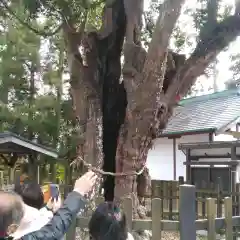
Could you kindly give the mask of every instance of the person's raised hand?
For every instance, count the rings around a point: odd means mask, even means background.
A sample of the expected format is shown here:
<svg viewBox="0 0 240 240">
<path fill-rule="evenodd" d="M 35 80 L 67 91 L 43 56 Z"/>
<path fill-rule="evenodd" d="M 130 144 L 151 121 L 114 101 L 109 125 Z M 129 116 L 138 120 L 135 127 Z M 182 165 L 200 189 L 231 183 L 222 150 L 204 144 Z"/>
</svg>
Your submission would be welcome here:
<svg viewBox="0 0 240 240">
<path fill-rule="evenodd" d="M 59 195 L 57 199 L 53 198 L 55 199 L 50 198 L 47 204 L 47 208 L 54 212 L 55 213 L 61 206 L 61 196 Z"/>
<path fill-rule="evenodd" d="M 83 176 L 76 180 L 74 188 L 74 191 L 79 193 L 83 196 L 89 193 L 93 188 L 96 182 L 97 176 L 94 172 L 90 171 L 86 173 Z"/>
<path fill-rule="evenodd" d="M 53 212 L 56 213 L 61 206 L 62 204 L 60 195 L 59 194 L 58 198 L 53 200 Z"/>
</svg>

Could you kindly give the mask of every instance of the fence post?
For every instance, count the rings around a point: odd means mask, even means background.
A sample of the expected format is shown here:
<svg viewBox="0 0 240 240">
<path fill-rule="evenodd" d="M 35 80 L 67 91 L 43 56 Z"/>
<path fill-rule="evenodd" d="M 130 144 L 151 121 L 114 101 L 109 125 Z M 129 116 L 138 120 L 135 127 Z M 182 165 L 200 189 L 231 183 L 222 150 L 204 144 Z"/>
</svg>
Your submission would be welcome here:
<svg viewBox="0 0 240 240">
<path fill-rule="evenodd" d="M 71 240 L 76 238 L 76 226 L 77 218 L 75 218 L 72 222 L 72 223 L 67 233 L 66 234 L 66 238 L 64 239 L 68 240 Z"/>
<path fill-rule="evenodd" d="M 133 212 L 133 208 L 132 199 L 130 198 L 125 198 L 123 201 L 123 209 L 126 216 L 127 223 L 128 229 L 131 233 L 132 232 L 132 228 Z"/>
<path fill-rule="evenodd" d="M 217 199 L 212 198 L 208 198 L 207 201 L 207 211 L 208 227 L 208 239 L 216 239 L 215 225 L 216 209 L 215 200 Z"/>
<path fill-rule="evenodd" d="M 162 213 L 161 202 L 162 200 L 158 198 L 154 198 L 156 199 L 152 199 L 152 206 L 151 210 L 152 214 L 152 240 L 157 240 L 161 239 L 161 228 Z"/>
<path fill-rule="evenodd" d="M 232 198 L 230 197 L 226 197 L 224 201 L 225 218 L 226 230 L 226 240 L 232 240 L 233 238 L 233 231 L 232 214 Z"/>
<path fill-rule="evenodd" d="M 179 198 L 180 200 L 179 207 L 179 211 L 180 231 L 180 240 L 196 240 L 196 229 L 195 222 L 196 218 L 195 197 L 195 186 L 191 185 L 181 185 L 180 188 L 180 194 Z"/>
</svg>

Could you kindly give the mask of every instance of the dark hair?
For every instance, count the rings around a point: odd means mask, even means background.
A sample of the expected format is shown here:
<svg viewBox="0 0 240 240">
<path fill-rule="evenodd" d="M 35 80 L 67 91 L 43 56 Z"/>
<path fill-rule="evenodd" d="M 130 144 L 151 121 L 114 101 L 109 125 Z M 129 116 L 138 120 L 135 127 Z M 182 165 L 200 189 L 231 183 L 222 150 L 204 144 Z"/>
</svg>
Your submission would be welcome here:
<svg viewBox="0 0 240 240">
<path fill-rule="evenodd" d="M 29 181 L 28 180 L 21 184 L 17 182 L 16 182 L 14 187 L 14 191 L 22 197 L 24 203 L 27 205 L 37 209 L 41 209 L 43 207 L 44 203 L 44 198 L 42 190 L 39 184 L 35 182 Z"/>
<path fill-rule="evenodd" d="M 89 229 L 90 239 L 99 240 L 126 240 L 127 238 L 127 234 L 126 219 L 125 215 L 114 203 L 110 202 L 106 202 L 101 204 L 100 204 L 92 215 L 92 216 L 89 223 Z"/>
</svg>

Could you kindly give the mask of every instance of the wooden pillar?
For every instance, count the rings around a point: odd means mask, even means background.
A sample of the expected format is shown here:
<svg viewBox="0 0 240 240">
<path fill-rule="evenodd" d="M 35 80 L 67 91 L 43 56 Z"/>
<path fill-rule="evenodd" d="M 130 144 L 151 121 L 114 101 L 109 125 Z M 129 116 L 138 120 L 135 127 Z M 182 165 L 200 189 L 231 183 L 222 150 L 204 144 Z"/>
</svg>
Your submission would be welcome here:
<svg viewBox="0 0 240 240">
<path fill-rule="evenodd" d="M 9 167 L 9 172 L 8 177 L 9 175 L 9 184 L 13 184 L 15 180 L 15 171 L 16 163 L 18 159 L 18 155 L 15 153 L 14 152 L 10 158 L 10 164 L 8 165 Z"/>
<path fill-rule="evenodd" d="M 68 194 L 72 189 L 72 167 L 69 167 L 71 166 L 67 163 L 66 162 L 65 169 L 65 180 L 64 193 L 64 197 L 65 199 Z"/>
<path fill-rule="evenodd" d="M 238 160 L 237 154 L 236 151 L 236 146 L 232 146 L 231 149 L 231 160 Z"/>
<path fill-rule="evenodd" d="M 29 155 L 28 170 L 28 174 L 31 179 L 35 181 L 39 180 L 37 178 L 37 173 L 38 167 L 37 169 L 38 164 L 37 159 L 37 154 L 33 153 Z"/>
<path fill-rule="evenodd" d="M 50 177 L 50 181 L 53 183 L 57 182 L 56 181 L 56 166 L 55 162 L 56 161 L 50 163 L 50 173 L 51 173 Z"/>
<path fill-rule="evenodd" d="M 212 180 L 212 170 L 214 167 L 214 165 L 210 165 L 207 169 L 207 170 L 208 175 L 207 182 L 210 187 L 210 184 Z"/>
<path fill-rule="evenodd" d="M 230 189 L 233 192 L 234 191 L 236 182 L 236 177 L 237 165 L 233 165 L 230 167 L 231 175 L 230 173 L 231 178 L 230 183 L 231 184 Z M 238 160 L 236 150 L 236 146 L 232 146 L 231 149 L 231 160 Z"/>
<path fill-rule="evenodd" d="M 173 138 L 173 179 L 176 180 L 176 160 L 177 162 L 176 157 L 176 138 Z"/>
<path fill-rule="evenodd" d="M 190 184 L 192 183 L 191 174 L 191 167 L 190 163 L 191 161 L 190 157 L 191 151 L 190 149 L 187 149 L 186 154 L 186 181 L 189 185 Z"/>
<path fill-rule="evenodd" d="M 236 180 L 236 165 L 232 166 L 231 167 L 231 186 L 230 191 L 233 192 L 234 192 L 235 188 Z"/>
<path fill-rule="evenodd" d="M 180 240 L 196 240 L 196 226 L 195 222 L 196 218 L 196 191 L 195 186 L 191 185 L 182 185 L 178 188 L 180 189 L 179 200 L 179 219 L 180 225 L 179 223 L 180 236 Z"/>
<path fill-rule="evenodd" d="M 15 168 L 13 167 L 14 168 L 9 167 L 9 183 L 12 184 L 14 183 L 15 175 Z"/>
<path fill-rule="evenodd" d="M 214 138 L 213 140 L 213 133 L 209 133 L 209 142 L 213 142 Z"/>
</svg>

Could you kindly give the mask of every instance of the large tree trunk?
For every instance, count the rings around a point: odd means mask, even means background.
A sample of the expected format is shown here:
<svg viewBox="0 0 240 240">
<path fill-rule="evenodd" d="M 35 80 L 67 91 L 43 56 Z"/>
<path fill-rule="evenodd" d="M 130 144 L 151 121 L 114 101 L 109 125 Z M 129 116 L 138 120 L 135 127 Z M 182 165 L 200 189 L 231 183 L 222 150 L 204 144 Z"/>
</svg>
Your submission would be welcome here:
<svg viewBox="0 0 240 240">
<path fill-rule="evenodd" d="M 220 51 L 236 38 L 240 31 L 240 27 L 237 24 L 240 20 L 238 12 L 219 23 L 216 22 L 207 32 L 206 27 L 201 31 L 205 33 L 200 35 L 200 40 L 195 50 L 188 60 L 184 58 L 180 65 L 176 58 L 182 57 L 167 50 L 169 39 L 179 15 L 183 1 L 166 0 L 162 6 L 149 49 L 146 58 L 144 55 L 144 50 L 139 46 L 129 44 L 125 46 L 125 64 L 126 72 L 123 67 L 124 78 L 124 82 L 127 92 L 128 105 L 127 116 L 121 130 L 118 145 L 116 161 L 116 173 L 126 173 L 127 176 L 116 177 L 115 198 L 121 198 L 127 196 L 131 196 L 135 202 L 135 206 L 137 206 L 137 193 L 136 174 L 131 174 L 131 172 L 140 171 L 145 167 L 146 160 L 148 152 L 152 145 L 152 141 L 156 136 L 166 125 L 172 113 L 172 109 L 176 104 L 176 96 L 185 96 L 189 89 L 194 83 L 198 76 L 204 73 L 205 68 L 214 60 Z M 171 69 L 169 59 L 175 60 L 175 68 Z M 161 87 L 165 85 L 165 90 Z"/>
<path fill-rule="evenodd" d="M 167 0 L 162 4 L 157 22 L 149 48 L 147 52 L 142 48 L 138 36 L 139 14 L 130 9 L 134 6 L 135 0 L 116 0 L 110 4 L 107 4 L 104 11 L 102 28 L 100 32 L 85 34 L 84 38 L 68 25 L 65 31 L 68 44 L 68 59 L 71 78 L 71 90 L 73 98 L 75 115 L 78 119 L 79 125 L 79 150 L 78 155 L 83 159 L 86 148 L 86 128 L 88 117 L 89 99 L 101 104 L 103 132 L 103 171 L 117 173 L 115 177 L 108 174 L 104 180 L 105 199 L 110 201 L 114 198 L 119 199 L 126 196 L 130 196 L 134 199 L 137 207 L 137 171 L 147 173 L 145 166 L 148 152 L 152 145 L 152 141 L 165 126 L 172 113 L 172 109 L 176 103 L 176 95 L 184 96 L 195 81 L 197 77 L 204 73 L 205 69 L 221 50 L 234 40 L 240 31 L 240 18 L 236 8 L 236 14 L 227 18 L 210 29 L 204 29 L 204 34 L 200 34 L 200 40 L 191 56 L 185 61 L 185 56 L 176 54 L 168 50 L 169 39 L 180 13 L 184 0 Z M 121 54 L 126 29 L 126 41 L 124 49 L 125 63 L 123 69 L 123 82 L 120 81 L 121 73 Z M 86 63 L 85 65 L 78 48 L 81 43 L 85 50 Z"/>
<path fill-rule="evenodd" d="M 158 94 L 161 90 L 165 74 L 168 54 L 167 49 L 169 40 L 177 19 L 178 19 L 183 1 L 167 1 L 163 6 L 160 14 L 158 18 L 156 28 L 147 54 L 144 54 L 144 50 L 139 46 L 132 44 L 126 43 L 125 50 L 125 65 L 123 69 L 124 77 L 124 81 L 128 95 L 128 116 L 125 120 L 125 124 L 122 126 L 121 133 L 118 144 L 117 159 L 117 172 L 123 172 L 128 176 L 123 176 L 116 179 L 115 196 L 117 199 L 131 195 L 137 207 L 137 174 L 131 174 L 131 172 L 142 171 L 145 167 L 148 152 L 152 145 L 152 141 L 156 135 L 156 131 L 162 124 L 167 122 L 169 115 L 168 105 L 166 106 L 158 102 Z M 139 67 L 131 63 L 137 59 L 141 65 Z M 132 52 L 137 53 L 137 57 L 133 58 Z M 133 69 L 132 73 L 129 69 Z"/>
<path fill-rule="evenodd" d="M 78 137 L 78 144 L 77 142 L 78 150 L 77 149 L 79 158 L 84 158 L 84 148 L 86 136 L 85 137 L 88 117 L 88 99 L 89 92 L 86 86 L 86 81 L 83 80 L 83 67 L 79 59 L 77 59 L 75 55 L 80 56 L 79 51 L 79 47 L 81 39 L 79 39 L 79 35 L 73 27 L 72 28 L 67 24 L 64 29 L 64 31 L 67 47 L 68 45 L 67 54 L 68 64 L 70 76 L 70 86 L 71 84 L 70 94 L 72 98 L 73 104 L 73 119 L 75 116 L 75 121 L 76 129 Z"/>
<path fill-rule="evenodd" d="M 100 134 L 99 129 L 99 125 L 101 125 L 100 96 L 98 87 L 96 85 L 97 81 L 96 78 L 97 64 L 95 43 L 92 35 L 85 35 L 82 28 L 78 31 L 68 23 L 64 27 L 65 40 L 68 47 L 67 55 L 71 86 L 70 91 L 73 103 L 73 122 L 76 128 L 75 133 L 77 137 L 76 150 L 76 158 L 70 165 L 82 174 L 90 164 L 92 167 L 102 168 L 102 152 L 99 148 L 101 145 L 98 140 Z M 99 180 L 93 192 L 97 193 L 101 182 Z M 83 46 L 85 52 L 82 55 L 79 51 L 79 46 Z"/>
</svg>

